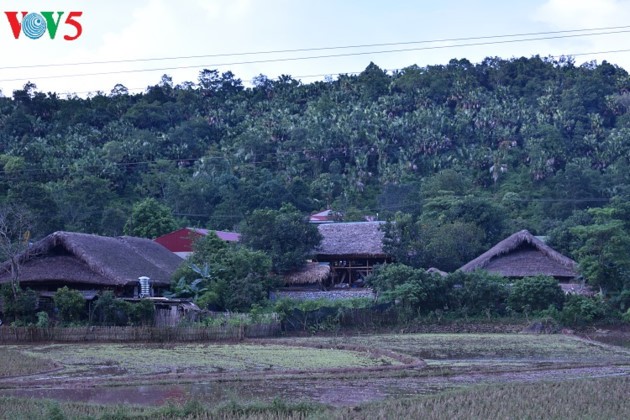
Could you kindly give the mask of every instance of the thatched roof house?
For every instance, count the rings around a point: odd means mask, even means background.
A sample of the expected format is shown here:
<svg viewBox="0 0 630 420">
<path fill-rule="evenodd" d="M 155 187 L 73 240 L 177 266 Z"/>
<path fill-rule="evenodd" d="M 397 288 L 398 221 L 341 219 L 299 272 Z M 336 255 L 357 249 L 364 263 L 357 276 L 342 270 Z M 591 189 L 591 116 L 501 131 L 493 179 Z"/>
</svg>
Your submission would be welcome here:
<svg viewBox="0 0 630 420">
<path fill-rule="evenodd" d="M 336 223 L 322 224 L 317 226 L 322 238 L 320 245 L 315 251 L 318 257 L 368 257 L 385 258 L 387 256 L 383 250 L 383 243 L 384 233 L 380 228 L 384 222 L 352 222 L 348 223 Z"/>
<path fill-rule="evenodd" d="M 383 251 L 383 244 L 384 232 L 380 229 L 384 222 L 355 222 L 351 223 L 338 223 L 322 224 L 317 226 L 322 238 L 320 245 L 315 250 L 315 261 L 330 263 L 331 273 L 330 282 L 326 283 L 325 287 L 356 287 L 362 285 L 366 276 L 372 272 L 374 266 L 390 261 L 390 257 Z"/>
<path fill-rule="evenodd" d="M 171 275 L 181 263 L 181 259 L 158 243 L 147 239 L 131 237 L 105 237 L 80 233 L 56 232 L 33 244 L 21 257 L 20 279 L 21 285 L 38 290 L 54 290 L 65 285 L 79 289 L 92 289 L 113 288 L 122 293 L 138 285 L 138 278 L 142 276 L 150 277 L 153 287 L 169 287 Z M 11 271 L 9 263 L 0 264 L 0 283 L 11 282 Z"/>
<path fill-rule="evenodd" d="M 303 286 L 320 285 L 329 277 L 331 270 L 329 264 L 321 264 L 314 262 L 309 262 L 300 270 L 295 272 L 289 273 L 284 276 L 284 280 L 285 286 Z"/>
<path fill-rule="evenodd" d="M 510 236 L 497 244 L 492 248 L 463 266 L 459 270 L 468 272 L 480 269 L 507 277 L 518 278 L 530 276 L 543 275 L 551 276 L 564 281 L 570 280 L 578 277 L 577 266 L 576 262 L 556 251 L 526 230 L 522 230 Z"/>
</svg>

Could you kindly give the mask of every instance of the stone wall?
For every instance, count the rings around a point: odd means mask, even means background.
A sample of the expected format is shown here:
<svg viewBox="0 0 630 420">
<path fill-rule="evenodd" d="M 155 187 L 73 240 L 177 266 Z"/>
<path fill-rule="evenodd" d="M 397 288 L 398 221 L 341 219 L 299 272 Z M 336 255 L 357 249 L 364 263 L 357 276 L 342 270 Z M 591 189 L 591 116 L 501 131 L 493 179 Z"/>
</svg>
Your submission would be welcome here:
<svg viewBox="0 0 630 420">
<path fill-rule="evenodd" d="M 317 290 L 293 290 L 289 291 L 281 290 L 270 293 L 270 300 L 284 299 L 305 300 L 327 299 L 330 300 L 337 300 L 361 298 L 370 298 L 374 300 L 375 296 L 372 290 L 368 288 L 362 288 L 360 289 L 342 289 L 325 291 Z"/>
</svg>

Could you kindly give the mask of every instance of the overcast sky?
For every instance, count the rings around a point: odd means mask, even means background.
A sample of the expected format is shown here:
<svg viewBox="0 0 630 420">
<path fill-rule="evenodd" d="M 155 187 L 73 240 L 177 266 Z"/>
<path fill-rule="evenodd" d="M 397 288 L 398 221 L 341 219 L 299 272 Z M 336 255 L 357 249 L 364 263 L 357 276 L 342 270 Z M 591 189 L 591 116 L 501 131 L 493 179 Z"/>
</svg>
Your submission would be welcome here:
<svg viewBox="0 0 630 420">
<path fill-rule="evenodd" d="M 159 82 L 163 74 L 171 75 L 175 84 L 196 80 L 201 68 L 230 70 L 248 86 L 256 75 L 263 74 L 272 79 L 286 73 L 307 83 L 331 74 L 360 72 L 372 61 L 386 70 L 400 69 L 413 64 L 420 66 L 444 64 L 453 58 L 466 58 L 476 64 L 488 56 L 507 58 L 537 55 L 569 55 L 630 49 L 630 0 L 405 0 L 397 1 L 347 0 L 0 0 L 0 12 L 21 12 L 64 11 L 56 38 L 52 41 L 47 33 L 35 41 L 22 35 L 15 40 L 6 13 L 0 13 L 0 90 L 7 96 L 30 80 L 42 91 L 85 95 L 98 90 L 108 92 L 119 82 L 135 92 Z M 412 42 L 614 27 L 625 27 L 597 32 L 618 32 L 613 34 L 513 42 L 527 37 L 479 39 L 410 44 Z M 575 56 L 576 63 L 606 60 L 630 70 L 630 51 Z M 64 41 L 62 35 L 72 35 L 76 30 L 63 22 L 70 11 L 84 12 L 78 20 L 84 32 L 76 41 Z M 352 46 L 385 43 L 400 43 L 396 45 L 262 54 L 270 51 Z M 149 61 L 117 62 L 112 61 L 157 59 Z M 540 35 L 533 38 L 549 38 L 553 35 Z M 558 34 L 564 36 L 591 32 Z M 465 46 L 474 42 L 486 45 Z M 73 64 L 65 66 L 49 66 L 52 64 Z"/>
</svg>

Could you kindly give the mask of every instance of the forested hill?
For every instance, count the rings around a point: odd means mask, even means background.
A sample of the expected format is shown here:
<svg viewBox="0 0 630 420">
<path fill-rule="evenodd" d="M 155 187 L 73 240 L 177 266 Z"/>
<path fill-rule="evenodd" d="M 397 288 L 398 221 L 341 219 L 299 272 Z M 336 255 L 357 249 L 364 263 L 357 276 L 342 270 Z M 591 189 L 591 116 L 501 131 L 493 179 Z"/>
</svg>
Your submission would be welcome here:
<svg viewBox="0 0 630 420">
<path fill-rule="evenodd" d="M 369 214 L 384 219 L 399 211 L 413 218 L 474 224 L 483 246 L 523 227 L 542 235 L 579 209 L 608 205 L 613 197 L 628 197 L 630 190 L 630 78 L 625 70 L 607 63 L 576 65 L 570 58 L 557 61 L 535 57 L 506 60 L 491 57 L 478 64 L 456 59 L 445 66 L 410 67 L 390 75 L 371 63 L 361 74 L 306 84 L 287 76 L 272 80 L 260 75 L 248 89 L 231 72 L 201 71 L 198 81 L 174 86 L 168 76 L 141 94 L 130 94 L 124 86 L 87 98 L 61 98 L 58 94 L 41 92 L 31 83 L 0 99 L 0 201 L 26 206 L 37 221 L 32 235 L 37 238 L 59 229 L 112 235 L 121 234 L 133 205 L 150 196 L 169 207 L 182 224 L 221 229 L 235 229 L 249 211 L 261 207 L 278 208 L 287 201 L 305 213 L 330 207 L 344 213 L 347 221 Z"/>
</svg>

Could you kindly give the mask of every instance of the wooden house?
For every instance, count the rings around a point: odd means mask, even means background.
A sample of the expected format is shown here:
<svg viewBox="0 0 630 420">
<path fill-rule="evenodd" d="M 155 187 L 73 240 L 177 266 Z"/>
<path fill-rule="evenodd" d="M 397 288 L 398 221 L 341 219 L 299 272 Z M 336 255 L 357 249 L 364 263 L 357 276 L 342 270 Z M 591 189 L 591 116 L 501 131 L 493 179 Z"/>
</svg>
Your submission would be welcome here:
<svg viewBox="0 0 630 420">
<path fill-rule="evenodd" d="M 147 278 L 145 286 L 149 287 L 151 295 L 160 295 L 162 290 L 170 286 L 171 276 L 181 263 L 181 259 L 159 244 L 149 239 L 130 237 L 106 237 L 88 234 L 67 232 L 56 232 L 33 244 L 18 257 L 20 262 L 19 279 L 21 287 L 34 289 L 42 297 L 51 297 L 57 289 L 66 286 L 80 291 L 88 298 L 93 298 L 99 290 L 113 290 L 117 296 L 131 297 L 140 295 L 142 290 L 140 278 Z M 11 267 L 8 261 L 0 265 L 0 285 L 11 281 Z"/>
<path fill-rule="evenodd" d="M 390 257 L 383 251 L 383 241 L 384 233 L 380 228 L 384 222 L 356 222 L 352 223 L 335 223 L 321 224 L 317 226 L 322 238 L 320 245 L 316 248 L 314 261 L 321 263 L 328 263 L 330 267 L 330 277 L 323 286 L 330 287 L 357 287 L 362 286 L 366 276 L 371 273 L 375 265 L 391 261 Z"/>
<path fill-rule="evenodd" d="M 155 239 L 155 241 L 182 258 L 187 258 L 193 251 L 192 246 L 193 242 L 200 237 L 206 236 L 209 232 L 213 232 L 212 230 L 186 227 L 161 236 Z M 240 239 L 240 234 L 232 232 L 222 231 L 214 231 L 221 240 L 232 242 L 238 242 Z"/>
<path fill-rule="evenodd" d="M 509 278 L 520 278 L 539 275 L 551 276 L 564 283 L 574 283 L 579 276 L 577 262 L 559 253 L 534 236 L 525 229 L 510 236 L 497 244 L 487 251 L 458 269 L 465 272 L 477 270 L 483 270 Z"/>
</svg>

